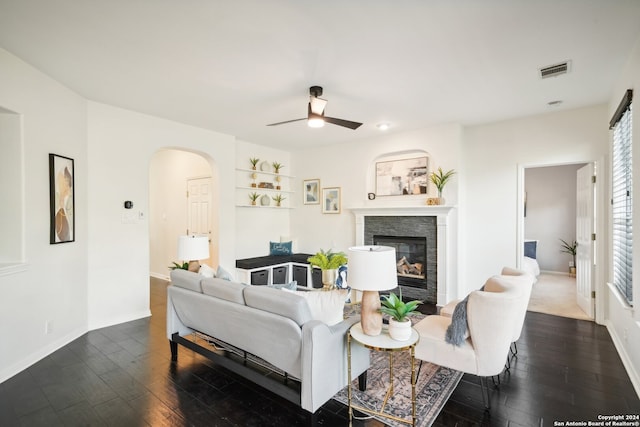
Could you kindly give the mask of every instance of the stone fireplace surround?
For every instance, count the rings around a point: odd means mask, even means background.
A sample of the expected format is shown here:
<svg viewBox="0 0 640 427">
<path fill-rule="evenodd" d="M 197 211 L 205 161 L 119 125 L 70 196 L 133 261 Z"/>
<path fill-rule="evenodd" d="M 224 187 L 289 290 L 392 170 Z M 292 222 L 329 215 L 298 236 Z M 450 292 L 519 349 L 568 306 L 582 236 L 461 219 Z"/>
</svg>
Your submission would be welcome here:
<svg viewBox="0 0 640 427">
<path fill-rule="evenodd" d="M 428 217 L 435 218 L 436 246 L 435 251 L 428 249 L 427 284 L 430 289 L 427 300 L 440 306 L 444 306 L 453 293 L 451 280 L 453 272 L 450 260 L 451 241 L 452 235 L 450 228 L 451 222 L 450 213 L 453 207 L 449 206 L 415 206 L 413 207 L 369 207 L 349 208 L 355 217 L 355 237 L 356 245 L 369 245 L 373 243 L 371 239 L 372 233 L 365 229 L 368 217 L 373 222 L 381 223 L 379 219 L 372 219 L 376 217 L 399 217 L 397 223 L 405 223 L 401 219 L 405 217 Z M 435 296 L 433 292 L 434 283 L 429 280 L 429 276 L 435 276 Z M 428 230 L 429 226 L 425 225 L 422 231 Z M 430 266 L 430 257 L 434 265 Z M 425 224 L 429 222 L 433 223 L 433 221 L 425 221 Z M 435 252 L 435 261 L 432 253 Z"/>
</svg>

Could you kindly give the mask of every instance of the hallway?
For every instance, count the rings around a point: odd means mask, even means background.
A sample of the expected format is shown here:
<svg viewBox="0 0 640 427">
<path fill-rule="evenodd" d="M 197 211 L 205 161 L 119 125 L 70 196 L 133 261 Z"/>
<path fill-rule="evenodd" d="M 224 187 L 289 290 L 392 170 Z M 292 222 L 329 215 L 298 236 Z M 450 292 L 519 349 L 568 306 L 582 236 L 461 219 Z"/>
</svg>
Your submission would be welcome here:
<svg viewBox="0 0 640 427">
<path fill-rule="evenodd" d="M 576 278 L 565 275 L 543 273 L 538 277 L 538 281 L 534 284 L 528 308 L 528 311 L 532 311 L 542 313 L 582 320 L 593 320 L 576 304 Z"/>
</svg>

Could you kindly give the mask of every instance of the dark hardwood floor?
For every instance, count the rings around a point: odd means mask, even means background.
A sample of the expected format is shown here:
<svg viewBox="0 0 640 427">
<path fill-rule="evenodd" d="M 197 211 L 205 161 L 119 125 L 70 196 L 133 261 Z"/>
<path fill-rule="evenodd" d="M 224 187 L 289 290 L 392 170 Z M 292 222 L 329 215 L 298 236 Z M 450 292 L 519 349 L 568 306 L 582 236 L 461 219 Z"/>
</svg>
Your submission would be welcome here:
<svg viewBox="0 0 640 427">
<path fill-rule="evenodd" d="M 183 348 L 176 365 L 171 364 L 169 347 L 165 332 L 166 282 L 151 279 L 151 303 L 152 317 L 90 332 L 86 334 L 0 385 L 0 426 L 284 426 L 305 425 L 309 422 L 305 412 Z M 491 390 L 491 412 L 488 417 L 484 411 L 477 377 L 465 375 L 434 424 L 438 426 L 553 426 L 555 421 L 598 421 L 598 415 L 640 414 L 640 403 L 606 329 L 591 322 L 529 312 L 510 372 L 502 375 L 500 388 Z M 325 426 L 348 426 L 346 407 L 334 401 L 330 401 L 317 412 L 317 424 Z M 378 421 L 353 421 L 356 426 L 382 426 Z"/>
</svg>

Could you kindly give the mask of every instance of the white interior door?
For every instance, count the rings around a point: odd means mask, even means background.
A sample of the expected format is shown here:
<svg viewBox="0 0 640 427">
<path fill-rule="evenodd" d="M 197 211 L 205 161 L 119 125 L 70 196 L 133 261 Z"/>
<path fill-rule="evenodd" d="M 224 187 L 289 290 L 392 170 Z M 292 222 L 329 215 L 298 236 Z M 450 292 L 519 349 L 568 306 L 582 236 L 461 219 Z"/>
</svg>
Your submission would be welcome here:
<svg viewBox="0 0 640 427">
<path fill-rule="evenodd" d="M 206 235 L 209 237 L 209 252 L 212 253 L 211 243 L 212 241 L 212 228 L 211 224 L 212 218 L 211 214 L 212 200 L 212 182 L 211 178 L 196 178 L 187 180 L 188 225 L 187 228 L 187 234 Z M 210 259 L 205 260 L 201 260 L 201 262 L 211 265 Z"/>
<path fill-rule="evenodd" d="M 577 304 L 589 317 L 593 318 L 595 312 L 594 308 L 595 304 L 595 300 L 592 296 L 593 289 L 595 240 L 593 238 L 595 231 L 595 212 L 594 201 L 595 183 L 593 179 L 594 175 L 594 165 L 591 163 L 577 170 L 576 236 L 577 245 L 576 258 L 576 264 Z"/>
</svg>

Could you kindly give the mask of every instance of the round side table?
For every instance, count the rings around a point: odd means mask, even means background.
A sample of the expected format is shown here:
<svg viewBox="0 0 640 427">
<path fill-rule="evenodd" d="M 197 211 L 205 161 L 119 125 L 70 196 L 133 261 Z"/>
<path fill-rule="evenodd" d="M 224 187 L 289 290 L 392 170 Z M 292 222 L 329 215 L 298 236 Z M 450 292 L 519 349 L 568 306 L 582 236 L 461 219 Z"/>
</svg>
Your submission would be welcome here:
<svg viewBox="0 0 640 427">
<path fill-rule="evenodd" d="M 389 336 L 386 325 L 379 336 L 370 336 L 365 334 L 362 330 L 361 323 L 356 323 L 350 329 L 347 335 L 348 381 L 349 381 L 348 392 L 348 401 L 350 426 L 352 425 L 353 409 L 366 413 L 392 419 L 397 421 L 415 426 L 417 421 L 416 416 L 416 394 L 415 387 L 416 383 L 415 360 L 415 347 L 419 340 L 419 334 L 413 327 L 411 337 L 405 341 L 396 341 Z M 352 340 L 374 351 L 383 351 L 389 353 L 389 387 L 381 407 L 378 411 L 353 405 L 352 400 L 351 350 L 351 344 Z M 410 351 L 411 367 L 412 409 L 412 422 L 384 413 L 384 408 L 388 399 L 394 391 L 393 382 L 393 354 L 400 351 Z"/>
</svg>

